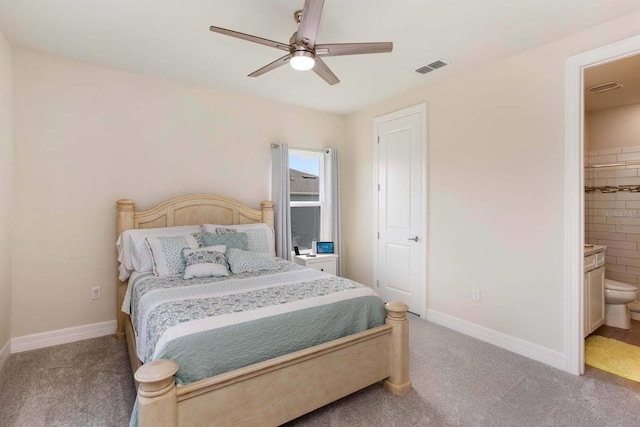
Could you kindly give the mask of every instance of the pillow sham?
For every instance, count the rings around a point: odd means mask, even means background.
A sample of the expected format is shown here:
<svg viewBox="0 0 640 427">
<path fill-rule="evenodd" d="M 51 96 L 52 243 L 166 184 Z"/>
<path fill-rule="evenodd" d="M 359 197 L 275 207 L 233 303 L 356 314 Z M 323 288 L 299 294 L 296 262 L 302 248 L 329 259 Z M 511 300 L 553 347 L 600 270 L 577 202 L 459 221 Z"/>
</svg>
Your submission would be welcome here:
<svg viewBox="0 0 640 427">
<path fill-rule="evenodd" d="M 222 245 L 211 246 L 194 249 L 183 249 L 183 256 L 185 260 L 185 268 L 183 278 L 186 279 L 212 277 L 229 276 L 228 265 L 225 256 L 226 246 Z"/>
<path fill-rule="evenodd" d="M 185 261 L 182 254 L 184 248 L 194 249 L 200 247 L 196 234 L 185 234 L 187 235 L 159 237 L 152 236 L 145 239 L 150 252 L 153 266 L 153 271 L 156 276 L 165 276 L 179 274 L 183 272 L 185 268 Z"/>
<path fill-rule="evenodd" d="M 265 223 L 255 223 L 253 224 L 223 225 L 209 224 L 203 224 L 203 231 L 218 234 L 228 234 L 232 229 L 247 234 L 248 251 L 266 253 L 276 257 L 275 244 L 275 239 L 274 230 Z"/>
<path fill-rule="evenodd" d="M 146 272 L 152 271 L 152 265 L 151 254 L 146 243 L 146 237 L 151 236 L 173 236 L 186 234 L 191 232 L 195 233 L 201 231 L 200 226 L 197 225 L 193 226 L 182 226 L 142 229 L 132 229 L 124 231 L 119 237 L 116 243 L 119 255 L 118 260 L 120 263 L 120 280 L 126 280 L 133 271 Z"/>
<path fill-rule="evenodd" d="M 241 250 L 236 248 L 232 248 L 227 251 L 228 260 L 232 273 L 237 274 L 247 272 L 270 270 L 276 270 L 280 268 L 274 257 L 269 254 Z"/>
<path fill-rule="evenodd" d="M 203 246 L 210 246 L 225 245 L 228 252 L 229 248 L 234 248 L 243 250 L 247 250 L 248 247 L 247 242 L 247 234 L 238 232 L 227 234 L 216 234 L 206 232 L 202 233 L 204 242 Z"/>
<path fill-rule="evenodd" d="M 132 264 L 134 271 L 147 272 L 152 271 L 153 267 L 151 257 L 151 253 L 146 243 L 146 238 L 151 236 L 156 237 L 167 237 L 183 235 L 193 233 L 201 232 L 201 227 L 197 225 L 189 226 L 182 226 L 142 229 L 128 230 L 123 233 L 123 242 L 127 236 L 131 248 Z"/>
<path fill-rule="evenodd" d="M 116 242 L 116 247 L 118 252 L 119 272 L 119 280 L 123 281 L 128 279 L 133 271 L 135 271 L 132 260 L 132 253 L 130 240 L 127 236 L 125 239 L 124 234 L 128 232 L 126 231 L 123 233 L 121 233 Z"/>
<path fill-rule="evenodd" d="M 235 229 L 231 228 L 226 228 L 217 228 L 215 231 L 216 234 L 234 234 L 239 232 Z"/>
</svg>

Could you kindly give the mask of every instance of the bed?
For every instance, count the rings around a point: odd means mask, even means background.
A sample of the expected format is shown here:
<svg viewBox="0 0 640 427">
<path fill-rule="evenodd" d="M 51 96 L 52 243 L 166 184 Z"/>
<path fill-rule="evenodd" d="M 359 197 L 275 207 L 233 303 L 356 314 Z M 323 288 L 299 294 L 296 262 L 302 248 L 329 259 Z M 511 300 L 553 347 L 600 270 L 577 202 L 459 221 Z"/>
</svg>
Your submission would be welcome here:
<svg viewBox="0 0 640 427">
<path fill-rule="evenodd" d="M 138 390 L 137 419 L 140 427 L 161 426 L 241 425 L 280 425 L 381 380 L 386 390 L 397 395 L 406 393 L 412 386 L 408 376 L 408 323 L 406 317 L 407 305 L 398 302 L 387 303 L 385 324 L 255 363 L 195 380 L 191 378 L 186 384 L 177 386 L 175 376 L 181 368 L 174 360 L 154 356 L 147 356 L 148 363 L 141 363 L 131 317 L 119 310 L 127 295 L 128 282 L 117 280 L 118 313 L 117 338 L 126 338 L 132 369 Z M 273 228 L 274 222 L 273 202 L 263 201 L 259 211 L 228 197 L 206 194 L 194 194 L 173 199 L 145 211 L 136 211 L 132 200 L 118 200 L 117 205 L 117 235 L 127 230 L 194 225 L 209 223 L 225 225 L 264 223 Z M 292 268 L 279 270 L 291 282 L 293 276 L 308 274 L 317 282 L 326 281 L 326 273 L 302 273 Z M 336 305 L 335 318 L 353 312 L 348 306 Z M 334 282 L 348 287 L 348 280 L 335 278 Z M 352 290 L 367 293 L 364 289 Z"/>
</svg>

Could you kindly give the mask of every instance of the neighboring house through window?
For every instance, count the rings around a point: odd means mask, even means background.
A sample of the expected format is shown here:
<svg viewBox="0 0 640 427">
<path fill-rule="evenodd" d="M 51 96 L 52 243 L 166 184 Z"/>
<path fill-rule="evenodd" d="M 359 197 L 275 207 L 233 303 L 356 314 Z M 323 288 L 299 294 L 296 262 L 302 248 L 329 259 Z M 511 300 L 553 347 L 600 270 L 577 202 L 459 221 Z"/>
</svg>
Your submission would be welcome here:
<svg viewBox="0 0 640 427">
<path fill-rule="evenodd" d="M 291 224 L 291 234 L 294 246 L 298 246 L 301 251 L 310 251 L 312 240 L 319 240 L 322 233 L 322 218 L 324 202 L 324 153 L 315 151 L 297 150 L 289 149 L 290 194 Z"/>
</svg>

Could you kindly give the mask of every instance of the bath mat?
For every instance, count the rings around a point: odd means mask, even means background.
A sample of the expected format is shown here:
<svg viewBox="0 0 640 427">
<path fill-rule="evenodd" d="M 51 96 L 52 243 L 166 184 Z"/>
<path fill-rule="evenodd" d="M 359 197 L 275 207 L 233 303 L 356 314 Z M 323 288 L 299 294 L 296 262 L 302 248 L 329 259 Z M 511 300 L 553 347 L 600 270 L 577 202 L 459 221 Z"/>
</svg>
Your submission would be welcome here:
<svg viewBox="0 0 640 427">
<path fill-rule="evenodd" d="M 585 341 L 585 364 L 591 366 L 640 383 L 640 347 L 597 335 L 591 335 Z"/>
</svg>

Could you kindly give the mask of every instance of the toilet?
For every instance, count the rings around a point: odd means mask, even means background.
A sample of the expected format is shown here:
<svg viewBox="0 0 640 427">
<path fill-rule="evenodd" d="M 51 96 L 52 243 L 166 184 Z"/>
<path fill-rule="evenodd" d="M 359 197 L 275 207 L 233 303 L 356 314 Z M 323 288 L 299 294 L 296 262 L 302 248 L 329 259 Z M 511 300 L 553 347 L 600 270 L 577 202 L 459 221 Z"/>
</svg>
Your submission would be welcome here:
<svg viewBox="0 0 640 427">
<path fill-rule="evenodd" d="M 631 316 L 627 304 L 635 300 L 638 295 L 638 287 L 625 283 L 609 279 L 605 279 L 605 325 L 625 329 L 631 329 Z"/>
</svg>

